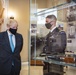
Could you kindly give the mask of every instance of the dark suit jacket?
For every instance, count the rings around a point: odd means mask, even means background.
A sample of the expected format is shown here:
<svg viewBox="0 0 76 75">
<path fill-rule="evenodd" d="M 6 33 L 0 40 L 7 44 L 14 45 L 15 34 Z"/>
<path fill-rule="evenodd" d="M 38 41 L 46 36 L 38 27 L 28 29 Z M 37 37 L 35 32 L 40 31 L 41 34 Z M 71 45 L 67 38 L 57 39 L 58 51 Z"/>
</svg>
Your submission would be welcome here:
<svg viewBox="0 0 76 75">
<path fill-rule="evenodd" d="M 22 49 L 23 43 L 23 39 L 21 34 L 16 33 L 15 38 L 16 36 L 16 46 L 13 53 L 12 52 L 10 45 L 8 35 L 6 30 L 5 32 L 1 32 L 0 35 L 0 73 L 3 73 L 8 74 L 11 70 L 12 64 L 12 60 L 14 63 L 15 71 L 18 72 L 20 71 L 21 67 L 21 60 L 20 53 Z"/>
<path fill-rule="evenodd" d="M 64 31 L 60 31 L 57 27 L 56 29 L 54 29 L 52 33 L 50 31 L 48 34 L 46 40 L 45 47 L 43 48 L 44 52 L 49 53 L 58 53 L 56 52 L 60 53 L 64 53 L 65 52 L 66 44 L 66 33 Z"/>
</svg>

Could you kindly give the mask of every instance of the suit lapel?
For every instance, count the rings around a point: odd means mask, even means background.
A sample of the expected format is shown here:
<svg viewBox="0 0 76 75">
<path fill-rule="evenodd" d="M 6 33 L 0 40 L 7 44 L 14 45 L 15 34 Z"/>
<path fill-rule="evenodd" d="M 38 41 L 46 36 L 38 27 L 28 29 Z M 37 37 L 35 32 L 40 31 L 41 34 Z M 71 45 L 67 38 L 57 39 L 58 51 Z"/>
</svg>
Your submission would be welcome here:
<svg viewBox="0 0 76 75">
<path fill-rule="evenodd" d="M 47 38 L 47 40 L 49 40 L 55 36 L 58 32 L 59 31 L 58 28 L 56 28 L 52 31 L 54 32 L 49 32 Z"/>
<path fill-rule="evenodd" d="M 10 45 L 10 43 L 7 31 L 3 34 L 4 36 L 5 41 L 4 41 L 6 44 L 8 49 L 6 50 L 13 52 L 12 51 Z M 15 35 L 15 39 L 16 43 L 15 41 L 16 45 L 15 43 L 14 53 L 16 50 L 17 46 L 19 42 L 19 39 L 17 34 Z M 10 49 L 11 50 L 9 50 L 9 49 Z"/>
<path fill-rule="evenodd" d="M 6 50 L 13 52 L 12 51 L 10 45 L 9 38 L 7 32 L 7 30 L 4 34 L 5 43 L 6 43 L 8 49 Z M 9 50 L 9 49 L 10 49 L 11 50 Z"/>
<path fill-rule="evenodd" d="M 52 35 L 56 35 L 59 31 L 59 29 L 57 28 L 55 28 L 52 33 Z"/>
</svg>

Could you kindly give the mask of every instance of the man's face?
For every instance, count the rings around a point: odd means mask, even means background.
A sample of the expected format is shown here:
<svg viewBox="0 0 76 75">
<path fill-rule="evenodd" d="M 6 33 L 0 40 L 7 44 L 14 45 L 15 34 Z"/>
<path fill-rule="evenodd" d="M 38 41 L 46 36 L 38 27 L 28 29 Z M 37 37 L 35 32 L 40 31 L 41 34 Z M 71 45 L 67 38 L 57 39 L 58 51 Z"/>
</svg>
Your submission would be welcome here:
<svg viewBox="0 0 76 75">
<path fill-rule="evenodd" d="M 17 22 L 12 22 L 9 27 L 9 29 L 12 28 L 13 29 L 17 29 L 18 27 L 18 26 Z"/>
<path fill-rule="evenodd" d="M 15 21 L 10 21 L 9 25 L 8 23 L 8 28 L 9 32 L 15 35 L 17 31 L 18 25 L 19 24 Z"/>
<path fill-rule="evenodd" d="M 48 18 L 46 18 L 46 23 L 48 23 L 52 24 L 53 20 L 52 20 Z"/>
</svg>

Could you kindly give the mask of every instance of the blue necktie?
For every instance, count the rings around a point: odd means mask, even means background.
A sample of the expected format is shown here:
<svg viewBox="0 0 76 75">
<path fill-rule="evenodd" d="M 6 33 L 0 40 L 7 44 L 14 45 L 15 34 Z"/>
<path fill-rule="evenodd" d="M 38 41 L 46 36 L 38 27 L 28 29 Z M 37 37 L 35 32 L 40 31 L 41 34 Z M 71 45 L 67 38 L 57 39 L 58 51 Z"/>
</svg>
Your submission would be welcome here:
<svg viewBox="0 0 76 75">
<path fill-rule="evenodd" d="M 12 51 L 13 53 L 14 51 L 14 46 L 12 38 L 13 35 L 10 35 L 10 44 Z"/>
<path fill-rule="evenodd" d="M 10 38 L 10 44 L 12 51 L 13 53 L 14 51 L 14 46 L 12 38 L 13 35 L 11 33 Z M 14 62 L 12 60 L 12 64 L 14 67 Z"/>
</svg>

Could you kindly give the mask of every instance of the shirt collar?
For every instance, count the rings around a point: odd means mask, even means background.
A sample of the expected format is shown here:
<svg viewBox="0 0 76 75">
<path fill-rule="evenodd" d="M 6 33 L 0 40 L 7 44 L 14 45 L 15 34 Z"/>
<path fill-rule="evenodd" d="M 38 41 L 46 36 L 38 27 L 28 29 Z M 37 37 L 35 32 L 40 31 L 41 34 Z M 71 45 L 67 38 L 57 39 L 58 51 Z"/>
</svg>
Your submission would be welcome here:
<svg viewBox="0 0 76 75">
<path fill-rule="evenodd" d="M 50 30 L 50 32 L 54 32 L 53 31 L 56 27 L 56 26 Z"/>
<path fill-rule="evenodd" d="M 12 34 L 7 30 L 7 32 L 9 36 L 11 35 L 15 36 Z"/>
</svg>

